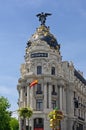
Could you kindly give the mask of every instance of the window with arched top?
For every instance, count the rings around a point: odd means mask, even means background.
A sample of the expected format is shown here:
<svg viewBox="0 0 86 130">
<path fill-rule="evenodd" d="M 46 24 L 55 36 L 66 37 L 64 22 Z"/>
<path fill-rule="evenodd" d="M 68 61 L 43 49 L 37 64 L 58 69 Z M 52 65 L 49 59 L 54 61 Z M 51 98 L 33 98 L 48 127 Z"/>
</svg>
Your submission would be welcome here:
<svg viewBox="0 0 86 130">
<path fill-rule="evenodd" d="M 51 75 L 55 75 L 55 67 L 51 67 Z"/>
</svg>

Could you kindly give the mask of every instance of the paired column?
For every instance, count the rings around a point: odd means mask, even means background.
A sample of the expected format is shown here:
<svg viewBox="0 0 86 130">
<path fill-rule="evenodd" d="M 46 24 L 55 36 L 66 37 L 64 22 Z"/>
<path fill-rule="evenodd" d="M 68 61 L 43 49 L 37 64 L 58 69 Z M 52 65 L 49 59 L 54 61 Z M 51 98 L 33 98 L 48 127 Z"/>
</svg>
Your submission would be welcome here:
<svg viewBox="0 0 86 130">
<path fill-rule="evenodd" d="M 44 109 L 48 109 L 51 108 L 51 88 L 52 86 L 47 82 L 44 86 Z"/>
<path fill-rule="evenodd" d="M 29 104 L 30 102 L 30 107 L 33 108 L 34 102 L 34 98 L 33 91 L 33 87 L 29 89 L 31 90 L 29 91 L 30 93 L 30 97 Z"/>
<path fill-rule="evenodd" d="M 49 87 L 49 108 L 52 109 L 52 97 L 51 99 L 52 95 L 51 97 L 52 90 L 52 86 L 50 82 Z"/>
<path fill-rule="evenodd" d="M 62 100 L 63 96 L 63 89 L 61 85 L 60 88 L 60 95 L 59 99 L 60 103 L 60 110 L 62 110 L 62 104 L 63 106 L 62 102 L 63 104 L 63 98 Z"/>
<path fill-rule="evenodd" d="M 31 89 L 28 85 L 27 90 L 27 108 L 29 105 L 32 109 L 34 104 L 33 102 L 34 100 L 33 97 L 34 99 L 33 92 L 33 86 Z"/>
<path fill-rule="evenodd" d="M 20 102 L 24 101 L 23 100 L 23 88 L 21 88 L 20 93 Z"/>
<path fill-rule="evenodd" d="M 30 106 L 30 88 L 31 87 L 27 86 L 27 107 Z"/>
<path fill-rule="evenodd" d="M 46 98 L 47 100 L 47 93 L 46 95 L 47 92 L 46 87 L 47 89 L 47 85 L 45 83 L 44 86 L 44 109 L 48 108 L 47 107 Z"/>
<path fill-rule="evenodd" d="M 63 108 L 63 86 L 58 86 L 58 93 L 59 97 L 58 95 L 59 105 L 59 109 L 62 110 Z"/>
<path fill-rule="evenodd" d="M 21 88 L 20 93 L 20 98 L 19 107 L 23 107 L 24 103 L 24 95 L 23 88 Z"/>
</svg>

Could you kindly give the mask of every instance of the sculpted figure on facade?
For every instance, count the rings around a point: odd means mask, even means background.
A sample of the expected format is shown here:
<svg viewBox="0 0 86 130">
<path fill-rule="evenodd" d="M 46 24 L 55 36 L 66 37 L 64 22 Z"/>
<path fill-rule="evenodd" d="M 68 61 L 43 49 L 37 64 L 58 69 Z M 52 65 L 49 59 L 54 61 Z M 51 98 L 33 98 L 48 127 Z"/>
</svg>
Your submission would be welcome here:
<svg viewBox="0 0 86 130">
<path fill-rule="evenodd" d="M 26 63 L 26 65 L 27 69 L 31 70 L 31 62 L 30 61 Z"/>
<path fill-rule="evenodd" d="M 20 71 L 22 76 L 26 74 L 27 73 L 25 64 L 22 64 L 21 67 Z"/>
<path fill-rule="evenodd" d="M 60 62 L 57 66 L 58 71 L 58 75 L 62 77 L 63 75 L 63 73 L 61 64 Z"/>
<path fill-rule="evenodd" d="M 44 72 L 49 71 L 50 67 L 50 64 L 51 63 L 47 62 L 43 64 L 43 66 L 45 70 L 46 71 Z"/>
<path fill-rule="evenodd" d="M 28 65 L 30 72 L 34 70 L 35 63 L 36 62 L 32 61 L 28 63 Z"/>
</svg>

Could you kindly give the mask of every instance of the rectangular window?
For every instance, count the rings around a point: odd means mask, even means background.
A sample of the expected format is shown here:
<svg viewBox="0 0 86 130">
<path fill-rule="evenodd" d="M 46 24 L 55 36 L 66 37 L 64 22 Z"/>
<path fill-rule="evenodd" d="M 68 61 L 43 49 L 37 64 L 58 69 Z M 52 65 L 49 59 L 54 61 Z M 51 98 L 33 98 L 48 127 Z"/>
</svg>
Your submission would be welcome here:
<svg viewBox="0 0 86 130">
<path fill-rule="evenodd" d="M 36 94 L 42 94 L 41 84 L 37 84 L 37 89 Z"/>
<path fill-rule="evenodd" d="M 37 66 L 37 74 L 42 74 L 42 66 Z"/>
<path fill-rule="evenodd" d="M 43 110 L 43 100 L 41 99 L 37 99 L 36 102 L 36 110 L 40 110 L 39 111 Z"/>
<path fill-rule="evenodd" d="M 55 92 L 55 85 L 52 85 L 52 92 Z"/>
<path fill-rule="evenodd" d="M 55 89 L 55 85 L 52 85 L 52 95 L 57 95 L 57 93 Z"/>
<path fill-rule="evenodd" d="M 53 109 L 56 108 L 56 100 L 52 100 L 52 107 Z"/>
</svg>

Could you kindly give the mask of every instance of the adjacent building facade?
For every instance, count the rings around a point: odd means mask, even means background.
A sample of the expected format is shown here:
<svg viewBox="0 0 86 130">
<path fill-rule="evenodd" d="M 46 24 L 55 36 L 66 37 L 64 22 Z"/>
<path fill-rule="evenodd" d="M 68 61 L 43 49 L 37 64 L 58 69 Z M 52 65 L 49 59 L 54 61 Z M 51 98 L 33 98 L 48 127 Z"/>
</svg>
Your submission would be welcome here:
<svg viewBox="0 0 86 130">
<path fill-rule="evenodd" d="M 60 130 L 86 130 L 86 81 L 81 72 L 76 70 L 72 62 L 64 61 L 63 62 L 60 50 L 60 46 L 57 41 L 53 34 L 50 32 L 50 28 L 45 25 L 46 24 L 41 24 L 36 30 L 36 32 L 32 35 L 30 39 L 27 43 L 27 46 L 25 52 L 25 63 L 21 64 L 21 76 L 18 81 L 17 89 L 19 94 L 19 97 L 18 102 L 19 108 L 26 107 L 30 106 L 33 110 L 33 114 L 29 121 L 29 125 L 31 130 L 50 130 L 48 114 L 51 111 L 56 107 L 61 110 L 64 114 L 64 117 L 59 127 Z M 38 80 L 38 84 L 33 87 L 30 88 L 29 85 L 33 80 Z M 19 122 L 20 130 L 23 130 L 23 121 L 24 120 L 19 117 Z M 28 124 L 26 119 L 26 128 L 28 128 Z"/>
</svg>

